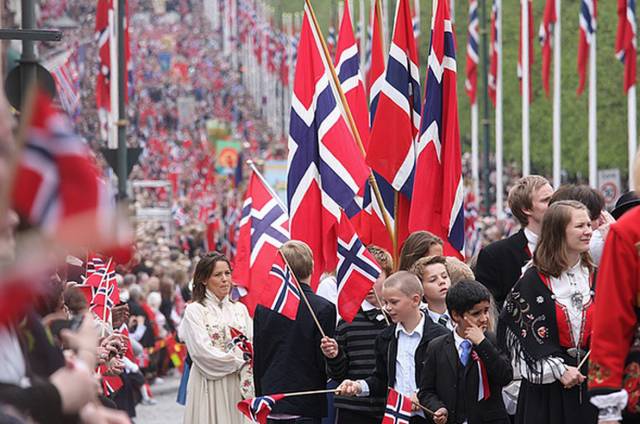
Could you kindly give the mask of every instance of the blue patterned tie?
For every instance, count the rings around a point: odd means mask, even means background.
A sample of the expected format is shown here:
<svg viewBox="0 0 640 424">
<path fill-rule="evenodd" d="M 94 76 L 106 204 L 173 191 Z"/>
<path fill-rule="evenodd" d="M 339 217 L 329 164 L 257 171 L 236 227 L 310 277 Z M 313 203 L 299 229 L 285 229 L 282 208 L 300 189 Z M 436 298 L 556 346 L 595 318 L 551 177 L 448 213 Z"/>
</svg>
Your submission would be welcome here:
<svg viewBox="0 0 640 424">
<path fill-rule="evenodd" d="M 463 365 L 466 366 L 468 362 L 471 350 L 471 342 L 467 339 L 463 340 L 460 346 L 460 360 Z"/>
</svg>

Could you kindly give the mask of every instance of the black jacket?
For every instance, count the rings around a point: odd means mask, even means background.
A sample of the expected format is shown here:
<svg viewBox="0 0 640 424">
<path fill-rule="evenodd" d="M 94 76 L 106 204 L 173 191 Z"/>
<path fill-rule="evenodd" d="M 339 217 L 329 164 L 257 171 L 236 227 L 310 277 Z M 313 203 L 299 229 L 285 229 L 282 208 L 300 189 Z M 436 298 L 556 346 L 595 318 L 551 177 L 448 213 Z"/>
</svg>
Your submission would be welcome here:
<svg viewBox="0 0 640 424">
<path fill-rule="evenodd" d="M 325 389 L 327 384 L 326 363 L 320 347 L 321 335 L 304 301 L 301 299 L 295 322 L 267 308 L 259 305 L 256 309 L 253 322 L 254 328 L 254 380 L 256 396 L 301 391 Z M 275 404 L 272 413 L 298 415 L 305 417 L 324 417 L 327 413 L 326 395 L 301 396 L 283 399 Z M 302 288 L 326 335 L 333 338 L 336 322 L 336 313 L 334 305 L 325 299 L 315 294 L 307 284 L 301 284 Z"/>
<path fill-rule="evenodd" d="M 475 275 L 476 279 L 488 288 L 494 297 L 498 309 L 501 309 L 505 299 L 511 289 L 521 276 L 522 268 L 531 258 L 530 254 L 527 247 L 528 243 L 523 229 L 522 229 L 506 239 L 500 240 L 492 243 L 482 249 L 479 253 L 475 270 Z"/>
<path fill-rule="evenodd" d="M 371 376 L 365 379 L 369 388 L 370 396 L 383 397 L 387 396 L 387 388 L 394 386 L 396 378 L 396 363 L 398 348 L 398 342 L 395 331 L 398 324 L 387 327 L 377 338 L 375 344 L 376 366 L 374 372 Z M 425 315 L 422 338 L 415 352 L 415 376 L 417 388 L 419 387 L 420 379 L 427 349 L 430 341 L 449 332 L 446 328 L 433 322 L 427 313 Z"/>
<path fill-rule="evenodd" d="M 502 398 L 502 388 L 511 382 L 513 376 L 512 368 L 506 356 L 500 352 L 494 343 L 489 339 L 494 337 L 488 334 L 483 342 L 472 348 L 485 364 L 490 391 L 490 398 L 478 401 L 479 383 L 479 372 L 477 364 L 472 358 L 465 368 L 460 361 L 456 347 L 453 332 L 432 341 L 427 349 L 425 363 L 418 397 L 422 405 L 434 411 L 444 407 L 448 412 L 448 423 L 452 424 L 461 423 L 467 420 L 468 424 L 497 423 L 509 424 L 509 420 Z"/>
</svg>

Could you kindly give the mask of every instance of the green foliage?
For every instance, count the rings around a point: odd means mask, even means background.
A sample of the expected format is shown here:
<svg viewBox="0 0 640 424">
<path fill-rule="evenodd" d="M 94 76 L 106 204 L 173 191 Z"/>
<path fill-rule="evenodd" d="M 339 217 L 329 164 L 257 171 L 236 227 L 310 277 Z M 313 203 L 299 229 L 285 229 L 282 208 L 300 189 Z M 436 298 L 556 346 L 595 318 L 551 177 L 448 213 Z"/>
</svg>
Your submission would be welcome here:
<svg viewBox="0 0 640 424">
<path fill-rule="evenodd" d="M 622 91 L 623 65 L 615 58 L 614 49 L 617 21 L 617 4 L 613 1 L 602 1 L 598 3 L 597 64 L 598 168 L 620 168 L 623 175 L 627 170 L 627 100 Z M 579 98 L 576 94 L 578 83 L 577 67 L 578 19 L 580 0 L 562 0 L 561 30 L 562 34 L 562 67 L 561 71 L 562 87 L 562 168 L 572 175 L 588 176 L 588 78 L 585 91 Z M 519 92 L 519 81 L 516 75 L 518 54 L 520 9 L 518 0 L 503 0 L 503 26 L 504 152 L 506 161 L 521 162 L 521 118 L 522 102 Z M 552 154 L 552 100 L 545 97 L 541 79 L 541 50 L 537 35 L 541 21 L 545 2 L 541 0 L 533 1 L 535 39 L 534 43 L 535 61 L 532 68 L 533 100 L 530 111 L 531 157 L 532 172 L 551 174 Z M 466 59 L 468 1 L 455 0 L 455 23 L 457 43 L 458 83 L 458 100 L 460 120 L 460 131 L 464 151 L 470 150 L 470 107 L 468 99 L 464 92 L 464 74 Z M 330 20 L 337 29 L 338 0 L 311 0 L 325 37 Z M 420 46 L 421 74 L 424 80 L 432 1 L 421 1 L 421 33 Z M 304 0 L 270 0 L 276 14 L 302 11 Z M 482 4 L 486 1 L 487 32 L 492 0 L 480 0 L 480 16 L 482 20 Z M 482 109 L 483 75 L 480 66 L 479 104 Z M 389 25 L 392 25 L 395 1 L 389 0 Z M 493 108 L 491 108 L 491 141 L 493 150 L 494 125 Z M 352 7 L 357 16 L 357 0 Z M 550 84 L 553 85 L 553 67 Z"/>
</svg>

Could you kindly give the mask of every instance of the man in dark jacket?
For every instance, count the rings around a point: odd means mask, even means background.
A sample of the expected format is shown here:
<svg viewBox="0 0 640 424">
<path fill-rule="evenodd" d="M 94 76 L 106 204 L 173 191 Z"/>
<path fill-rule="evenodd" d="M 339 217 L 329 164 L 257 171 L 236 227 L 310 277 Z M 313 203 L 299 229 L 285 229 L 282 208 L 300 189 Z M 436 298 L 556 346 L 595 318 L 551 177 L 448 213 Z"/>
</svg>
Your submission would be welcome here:
<svg viewBox="0 0 640 424">
<path fill-rule="evenodd" d="M 325 358 L 320 348 L 322 335 L 314 321 L 305 302 L 301 299 L 296 319 L 293 321 L 263 306 L 257 306 L 254 317 L 254 383 L 257 396 L 272 394 L 325 389 L 327 381 Z M 333 337 L 336 323 L 336 313 L 334 305 L 314 293 L 309 285 L 313 269 L 313 258 L 311 250 L 305 243 L 298 241 L 289 241 L 282 246 L 281 251 L 298 281 L 325 334 L 329 337 Z M 284 424 L 320 423 L 322 418 L 327 415 L 327 405 L 326 394 L 287 398 L 277 401 L 269 417 L 268 423 Z"/>
<path fill-rule="evenodd" d="M 540 230 L 543 215 L 548 206 L 553 190 L 548 181 L 543 177 L 536 175 L 531 175 L 519 179 L 509 192 L 508 201 L 510 209 L 522 227 L 519 231 L 508 238 L 491 243 L 480 251 L 475 270 L 476 279 L 488 288 L 496 301 L 496 305 L 500 310 L 507 295 L 513 286 L 521 276 L 523 267 L 532 257 Z"/>
</svg>

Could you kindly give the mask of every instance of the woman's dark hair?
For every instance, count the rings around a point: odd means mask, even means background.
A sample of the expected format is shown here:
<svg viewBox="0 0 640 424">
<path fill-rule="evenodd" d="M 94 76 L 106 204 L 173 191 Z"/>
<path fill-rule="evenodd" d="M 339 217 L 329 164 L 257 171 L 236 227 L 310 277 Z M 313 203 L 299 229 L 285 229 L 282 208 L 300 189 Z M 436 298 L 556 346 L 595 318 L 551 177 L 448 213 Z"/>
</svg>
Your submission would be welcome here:
<svg viewBox="0 0 640 424">
<path fill-rule="evenodd" d="M 466 312 L 472 309 L 477 304 L 483 301 L 491 302 L 491 295 L 488 289 L 479 282 L 472 280 L 464 280 L 450 287 L 446 296 L 446 303 L 448 311 L 451 313 L 455 312 L 462 316 Z"/>
<path fill-rule="evenodd" d="M 208 253 L 201 258 L 197 264 L 194 273 L 193 279 L 192 300 L 199 303 L 204 304 L 204 300 L 206 296 L 206 284 L 212 273 L 217 262 L 222 261 L 226 262 L 231 269 L 231 264 L 228 258 L 223 253 L 213 251 Z"/>
<path fill-rule="evenodd" d="M 438 245 L 443 246 L 443 241 L 438 237 L 427 231 L 416 231 L 409 236 L 404 243 L 401 250 L 399 265 L 399 270 L 404 270 L 409 271 L 415 262 L 419 259 L 425 256 L 433 245 Z"/>
</svg>

